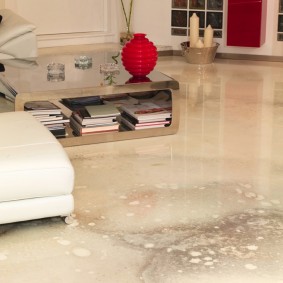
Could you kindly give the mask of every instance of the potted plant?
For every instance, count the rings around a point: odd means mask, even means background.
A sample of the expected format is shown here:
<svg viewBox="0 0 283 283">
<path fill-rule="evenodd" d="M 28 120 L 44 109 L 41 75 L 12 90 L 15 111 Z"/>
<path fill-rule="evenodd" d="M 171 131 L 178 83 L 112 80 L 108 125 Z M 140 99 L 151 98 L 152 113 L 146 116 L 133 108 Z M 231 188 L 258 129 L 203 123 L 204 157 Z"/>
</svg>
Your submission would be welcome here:
<svg viewBox="0 0 283 283">
<path fill-rule="evenodd" d="M 124 1 L 125 0 L 120 0 L 121 2 L 122 9 L 126 25 L 126 32 L 121 33 L 120 36 L 120 43 L 123 45 L 127 42 L 133 37 L 133 33 L 131 31 L 131 19 L 132 15 L 133 5 L 134 0 L 129 0 L 129 9 L 127 14 L 126 9 L 126 7 Z"/>
</svg>

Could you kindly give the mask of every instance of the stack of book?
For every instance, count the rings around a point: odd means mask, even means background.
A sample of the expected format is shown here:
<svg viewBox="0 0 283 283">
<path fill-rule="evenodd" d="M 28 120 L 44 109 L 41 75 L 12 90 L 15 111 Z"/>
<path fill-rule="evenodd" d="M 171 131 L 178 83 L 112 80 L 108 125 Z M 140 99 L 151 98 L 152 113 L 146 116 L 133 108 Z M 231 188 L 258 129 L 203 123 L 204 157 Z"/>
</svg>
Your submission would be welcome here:
<svg viewBox="0 0 283 283">
<path fill-rule="evenodd" d="M 119 128 L 119 124 L 117 119 L 120 115 L 119 110 L 112 104 L 105 104 L 101 105 L 88 105 L 83 108 L 78 109 L 72 112 L 70 119 L 70 125 L 75 135 L 80 136 L 98 133 L 113 132 L 118 132 Z"/>
<path fill-rule="evenodd" d="M 48 128 L 53 135 L 58 138 L 65 137 L 66 135 L 66 123 L 68 123 L 70 119 L 66 117 L 58 106 L 49 101 L 32 101 L 25 103 L 24 110 L 32 114 L 35 118 Z"/>
<path fill-rule="evenodd" d="M 136 130 L 155 128 L 165 127 L 170 125 L 171 121 L 172 111 L 170 107 L 165 107 L 152 102 L 142 102 L 135 105 L 128 104 L 130 105 L 123 105 L 119 107 L 121 114 L 121 123 L 125 129 Z"/>
</svg>

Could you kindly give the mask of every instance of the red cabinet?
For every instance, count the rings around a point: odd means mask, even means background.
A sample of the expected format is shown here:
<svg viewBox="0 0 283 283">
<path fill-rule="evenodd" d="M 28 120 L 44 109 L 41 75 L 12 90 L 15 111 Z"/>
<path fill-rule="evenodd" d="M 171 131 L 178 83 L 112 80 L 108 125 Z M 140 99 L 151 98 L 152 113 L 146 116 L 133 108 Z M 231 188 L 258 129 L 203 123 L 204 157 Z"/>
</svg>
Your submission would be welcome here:
<svg viewBox="0 0 283 283">
<path fill-rule="evenodd" d="M 230 46 L 255 47 L 259 47 L 265 42 L 266 28 L 266 20 L 267 0 L 228 0 L 227 32 L 227 45 Z"/>
</svg>

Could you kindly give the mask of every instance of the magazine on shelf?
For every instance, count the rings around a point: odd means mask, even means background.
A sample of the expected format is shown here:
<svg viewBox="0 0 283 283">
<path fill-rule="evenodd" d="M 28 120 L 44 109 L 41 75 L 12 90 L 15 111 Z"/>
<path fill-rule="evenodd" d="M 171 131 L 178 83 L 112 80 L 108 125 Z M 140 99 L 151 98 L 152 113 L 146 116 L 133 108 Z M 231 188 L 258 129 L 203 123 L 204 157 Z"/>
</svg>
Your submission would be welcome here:
<svg viewBox="0 0 283 283">
<path fill-rule="evenodd" d="M 124 112 L 133 117 L 139 122 L 144 121 L 152 121 L 160 119 L 167 119 L 171 118 L 171 111 L 164 108 L 152 102 L 142 102 L 142 103 L 135 105 L 123 105 L 119 107 L 120 111 Z"/>
<path fill-rule="evenodd" d="M 48 114 L 51 115 L 58 115 L 62 113 L 60 108 L 56 105 L 53 103 L 49 101 L 29 101 L 31 102 L 26 102 L 24 106 L 24 110 L 32 114 L 33 115 L 44 115 Z"/>
<path fill-rule="evenodd" d="M 137 130 L 155 128 L 160 128 L 170 126 L 170 121 L 162 120 L 164 121 L 157 121 L 141 123 L 134 123 L 134 124 L 128 119 L 122 116 L 120 122 L 121 120 L 121 124 L 125 125 L 127 127 L 132 130 Z"/>
<path fill-rule="evenodd" d="M 61 100 L 62 104 L 63 104 L 71 110 L 75 110 L 79 108 L 82 108 L 88 105 L 100 105 L 103 103 L 100 97 L 101 96 L 89 96 L 85 97 L 81 97 L 69 98 L 64 98 Z"/>
<path fill-rule="evenodd" d="M 62 115 L 62 119 L 57 119 L 45 121 L 39 121 L 44 125 L 49 125 L 58 124 L 69 123 L 70 119 L 64 115 Z"/>
<path fill-rule="evenodd" d="M 59 138 L 66 137 L 67 133 L 66 132 L 66 128 L 65 124 L 57 124 L 53 125 L 46 125 L 47 129 L 57 138 Z"/>
<path fill-rule="evenodd" d="M 116 129 L 111 130 L 111 129 L 109 130 L 98 131 L 92 132 L 80 133 L 75 131 L 75 129 L 73 132 L 74 136 L 87 136 L 96 134 L 115 133 L 119 131 Z"/>
<path fill-rule="evenodd" d="M 66 128 L 66 127 L 65 123 L 60 123 L 56 124 L 52 124 L 44 125 L 49 129 L 59 129 Z"/>
<path fill-rule="evenodd" d="M 135 118 L 131 116 L 125 112 L 122 112 L 121 117 L 129 121 L 131 124 L 136 125 L 146 125 L 150 123 L 163 123 L 168 124 L 166 123 L 171 123 L 171 118 L 156 118 L 156 117 L 148 119 L 145 121 L 139 121 Z"/>
<path fill-rule="evenodd" d="M 102 99 L 105 105 L 106 104 L 111 104 L 118 108 L 119 107 L 123 105 L 134 104 L 138 104 L 139 102 L 139 100 L 130 96 L 127 94 L 122 94 L 120 95 L 116 95 L 104 97 Z"/>
<path fill-rule="evenodd" d="M 64 128 L 60 128 L 62 129 L 49 129 L 52 134 L 57 138 L 65 138 L 67 136 L 66 129 Z"/>
<path fill-rule="evenodd" d="M 105 125 L 106 124 L 100 125 L 89 126 L 87 127 L 83 126 L 78 122 L 71 116 L 70 119 L 70 125 L 76 135 L 81 135 L 93 133 L 99 133 L 113 131 L 118 131 L 119 129 L 119 124 L 117 121 L 115 124 Z"/>
<path fill-rule="evenodd" d="M 57 138 L 66 136 L 66 123 L 69 123 L 70 119 L 62 113 L 61 109 L 56 105 L 53 103 L 49 101 L 29 101 L 31 102 L 26 102 L 24 106 L 24 110 L 28 112 L 32 115 L 52 133 Z"/>
<path fill-rule="evenodd" d="M 160 107 L 170 112 L 172 112 L 172 101 L 170 100 L 171 101 L 159 100 L 154 100 L 153 103 L 154 103 Z"/>
<path fill-rule="evenodd" d="M 63 116 L 61 115 L 56 115 L 50 114 L 52 115 L 33 115 L 38 121 L 43 122 L 47 121 L 62 120 L 63 118 Z"/>
<path fill-rule="evenodd" d="M 26 102 L 24 106 L 25 111 L 26 111 L 30 113 L 39 121 L 44 125 L 59 124 L 67 123 L 69 122 L 69 118 L 64 115 L 61 110 L 58 106 L 49 101 L 29 101 L 31 102 Z"/>
</svg>

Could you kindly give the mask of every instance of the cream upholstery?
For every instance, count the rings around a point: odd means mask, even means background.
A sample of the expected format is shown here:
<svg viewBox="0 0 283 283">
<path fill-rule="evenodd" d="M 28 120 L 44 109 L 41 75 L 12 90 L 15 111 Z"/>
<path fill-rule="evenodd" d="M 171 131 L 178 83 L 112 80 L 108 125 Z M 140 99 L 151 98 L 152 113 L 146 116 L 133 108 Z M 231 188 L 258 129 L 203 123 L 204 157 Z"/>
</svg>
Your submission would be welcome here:
<svg viewBox="0 0 283 283">
<path fill-rule="evenodd" d="M 0 191 L 0 224 L 54 216 L 68 216 L 73 212 L 74 204 L 72 193 L 74 182 L 74 170 L 67 155 L 61 145 L 52 134 L 28 112 L 16 112 L 0 113 L 0 132 L 2 133 L 0 141 L 0 178 L 1 182 Z"/>
<path fill-rule="evenodd" d="M 23 58 L 32 58 L 37 57 L 37 40 L 34 31 L 36 27 L 32 24 L 12 11 L 8 9 L 0 9 L 0 14 L 3 18 L 0 24 L 0 59 Z"/>
</svg>

